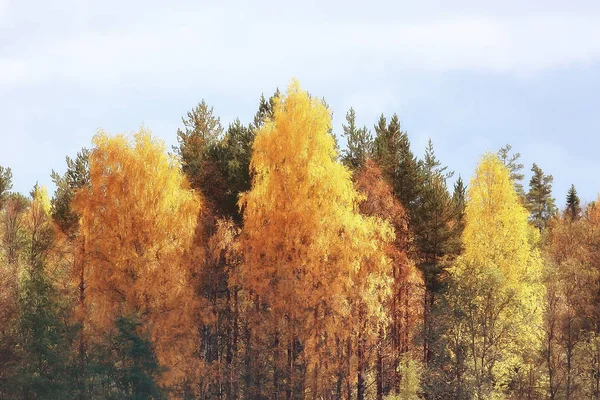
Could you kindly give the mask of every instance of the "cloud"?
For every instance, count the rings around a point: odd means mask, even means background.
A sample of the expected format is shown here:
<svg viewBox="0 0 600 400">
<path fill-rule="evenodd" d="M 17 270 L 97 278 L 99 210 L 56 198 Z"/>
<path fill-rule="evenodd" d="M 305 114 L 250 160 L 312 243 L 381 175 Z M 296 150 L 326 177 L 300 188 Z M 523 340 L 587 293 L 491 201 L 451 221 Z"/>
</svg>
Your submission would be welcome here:
<svg viewBox="0 0 600 400">
<path fill-rule="evenodd" d="M 301 16 L 285 15 L 278 18 L 240 3 L 236 9 L 208 8 L 187 13 L 175 12 L 163 15 L 153 15 L 129 25 L 116 24 L 109 29 L 90 30 L 80 26 L 78 31 L 41 41 L 33 41 L 19 51 L 0 58 L 0 85 L 34 84 L 54 80 L 74 81 L 90 87 L 104 87 L 129 82 L 171 86 L 185 86 L 194 80 L 226 90 L 249 86 L 266 81 L 286 81 L 292 76 L 335 85 L 357 76 L 366 79 L 404 69 L 438 71 L 477 71 L 520 75 L 552 69 L 597 62 L 600 58 L 600 17 L 595 15 L 545 15 L 528 17 L 450 16 L 430 18 L 373 21 L 355 17 L 347 20 L 320 18 L 311 13 Z"/>
</svg>

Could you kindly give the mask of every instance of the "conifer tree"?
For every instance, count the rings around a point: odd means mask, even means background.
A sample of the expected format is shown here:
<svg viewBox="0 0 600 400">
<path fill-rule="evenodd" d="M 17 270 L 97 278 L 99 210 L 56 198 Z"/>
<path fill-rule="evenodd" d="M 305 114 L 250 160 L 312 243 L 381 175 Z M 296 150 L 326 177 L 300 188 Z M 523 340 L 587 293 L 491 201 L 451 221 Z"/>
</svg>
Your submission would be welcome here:
<svg viewBox="0 0 600 400">
<path fill-rule="evenodd" d="M 552 175 L 547 175 L 534 163 L 532 167 L 533 176 L 531 178 L 529 185 L 529 191 L 526 196 L 527 207 L 531 213 L 530 218 L 534 226 L 540 230 L 546 227 L 548 220 L 553 216 L 556 211 L 554 200 L 552 196 L 552 185 L 553 179 Z"/>
<path fill-rule="evenodd" d="M 196 189 L 202 188 L 206 189 L 217 184 L 208 178 L 207 167 L 205 166 L 208 150 L 220 140 L 223 133 L 223 129 L 219 118 L 215 116 L 213 107 L 209 107 L 203 99 L 197 106 L 187 113 L 187 117 L 182 118 L 184 129 L 178 129 L 177 134 L 178 146 L 174 146 L 173 149 L 177 155 L 181 157 L 182 169 L 187 177 L 192 187 Z"/>
<path fill-rule="evenodd" d="M 382 114 L 375 128 L 376 136 L 374 140 L 374 159 L 381 167 L 383 171 L 393 188 L 395 196 L 399 199 L 405 209 L 407 209 L 412 218 L 421 185 L 420 178 L 420 170 L 419 163 L 410 148 L 410 143 L 407 133 L 401 130 L 398 117 L 395 113 L 386 128 L 385 123 L 385 118 Z"/>
<path fill-rule="evenodd" d="M 355 109 L 351 108 L 346 115 L 346 122 L 348 123 L 343 125 L 343 134 L 347 141 L 347 146 L 342 155 L 342 161 L 350 170 L 355 171 L 360 169 L 365 163 L 367 159 L 372 156 L 373 140 L 371 134 L 366 127 L 357 128 L 355 118 Z"/>
<path fill-rule="evenodd" d="M 421 177 L 422 185 L 418 202 L 415 206 L 412 225 L 415 237 L 414 241 L 418 252 L 418 265 L 422 272 L 425 285 L 424 310 L 424 359 L 427 363 L 431 358 L 431 342 L 435 335 L 432 330 L 432 310 L 436 301 L 436 295 L 441 289 L 442 276 L 447 265 L 445 258 L 454 251 L 452 240 L 455 234 L 452 223 L 455 215 L 452 200 L 446 186 L 446 179 L 451 176 L 436 157 L 431 139 L 429 141 L 422 164 Z"/>
<path fill-rule="evenodd" d="M 50 209 L 50 201 L 44 188 L 36 185 L 31 193 L 32 201 L 25 215 L 24 232 L 25 242 L 19 292 L 19 311 L 17 352 L 19 360 L 15 378 L 13 382 L 17 391 L 14 396 L 22 395 L 26 399 L 31 398 L 46 399 L 63 398 L 68 399 L 71 395 L 69 369 L 70 361 L 69 342 L 72 338 L 72 331 L 68 324 L 64 301 L 60 297 L 49 273 L 49 257 L 54 239 L 54 234 L 49 213 Z"/>
<path fill-rule="evenodd" d="M 508 169 L 510 173 L 510 177 L 514 183 L 514 186 L 518 196 L 523 199 L 525 198 L 525 194 L 522 182 L 524 178 L 524 174 L 521 172 L 525 165 L 519 162 L 521 155 L 520 153 L 515 153 L 511 154 L 512 148 L 511 144 L 507 144 L 498 151 L 498 157 Z"/>
<path fill-rule="evenodd" d="M 62 176 L 53 170 L 51 175 L 52 180 L 57 188 L 51 201 L 51 214 L 54 220 L 64 233 L 73 235 L 78 227 L 78 220 L 79 216 L 73 211 L 71 203 L 76 190 L 81 188 L 89 183 L 89 151 L 84 148 L 77 155 L 75 159 L 71 159 L 70 157 L 66 157 L 67 170 Z"/>
<path fill-rule="evenodd" d="M 464 229 L 465 220 L 466 192 L 466 188 L 460 174 L 454 185 L 454 189 L 452 197 L 452 201 L 454 206 L 454 216 L 455 218 L 454 227 L 455 230 L 454 239 L 460 243 L 455 243 L 454 248 L 458 255 L 462 252 L 462 246 L 461 239 L 462 233 Z"/>
<path fill-rule="evenodd" d="M 568 216 L 572 219 L 570 220 L 575 220 L 579 218 L 581 213 L 580 200 L 577 194 L 576 187 L 572 184 L 568 192 L 566 202 L 566 207 L 565 211 Z"/>
<path fill-rule="evenodd" d="M 12 173 L 11 169 L 0 166 L 0 208 L 2 208 L 3 204 L 12 188 Z"/>
</svg>

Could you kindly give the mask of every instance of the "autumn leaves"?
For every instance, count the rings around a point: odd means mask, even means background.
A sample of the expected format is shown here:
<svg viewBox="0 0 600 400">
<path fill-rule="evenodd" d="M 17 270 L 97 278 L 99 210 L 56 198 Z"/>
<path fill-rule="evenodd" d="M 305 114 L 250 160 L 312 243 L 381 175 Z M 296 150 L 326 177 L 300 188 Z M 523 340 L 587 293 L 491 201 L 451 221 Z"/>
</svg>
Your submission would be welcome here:
<svg viewBox="0 0 600 400">
<path fill-rule="evenodd" d="M 528 366 L 524 349 L 538 348 L 543 305 L 542 264 L 536 248 L 537 233 L 529 225 L 506 169 L 495 155 L 485 154 L 470 185 L 462 238 L 464 251 L 446 274 L 448 254 L 456 252 L 433 242 L 431 230 L 449 242 L 459 223 L 439 165 L 430 147 L 423 177 L 412 154 L 403 159 L 429 191 L 431 204 L 422 202 L 424 216 L 444 212 L 439 224 L 419 224 L 418 239 L 431 248 L 429 256 L 414 256 L 415 235 L 408 226 L 418 219 L 401 204 L 415 204 L 416 189 L 404 187 L 409 180 L 389 173 L 396 169 L 400 128 L 397 116 L 388 128 L 383 120 L 377 148 L 380 166 L 367 154 L 360 157 L 353 172 L 339 162 L 328 108 L 293 82 L 286 93 L 264 103 L 263 116 L 247 129 L 239 124 L 229 127 L 227 148 L 211 147 L 216 163 L 209 164 L 203 145 L 216 142 L 222 130 L 214 120 L 206 125 L 207 135 L 180 132 L 180 160 L 167 155 L 164 144 L 142 129 L 131 138 L 98 133 L 89 156 L 89 181 L 77 189 L 72 204 L 80 222 L 72 243 L 78 250 L 72 277 L 81 291 L 79 298 L 82 349 L 113 335 L 119 316 L 140 322 L 133 329 L 148 336 L 163 371 L 159 381 L 175 397 L 220 395 L 231 398 L 362 398 L 394 395 L 412 399 L 420 394 L 421 361 L 430 362 L 431 347 L 443 342 L 451 390 L 484 398 L 502 395 L 513 380 L 516 366 Z M 446 287 L 433 295 L 414 259 L 431 264 L 436 284 Z M 251 155 L 249 172 L 227 159 L 225 151 Z M 229 216 L 219 199 L 232 200 L 238 200 L 238 209 Z M 430 318 L 442 305 L 452 318 L 436 322 Z M 223 179 L 210 181 L 211 171 L 228 170 Z M 445 330 L 434 339 L 422 337 L 441 327 Z M 428 318 L 428 331 L 417 338 L 424 318 Z M 197 111 L 206 116 L 213 112 L 205 106 Z M 235 189 L 219 187 L 236 181 Z"/>
</svg>

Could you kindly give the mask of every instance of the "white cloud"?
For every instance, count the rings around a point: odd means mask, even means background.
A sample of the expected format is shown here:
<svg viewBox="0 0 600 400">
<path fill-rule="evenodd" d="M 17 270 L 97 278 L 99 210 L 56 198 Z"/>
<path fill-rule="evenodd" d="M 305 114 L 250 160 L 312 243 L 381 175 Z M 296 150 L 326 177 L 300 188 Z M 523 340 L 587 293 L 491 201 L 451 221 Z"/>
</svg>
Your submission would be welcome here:
<svg viewBox="0 0 600 400">
<path fill-rule="evenodd" d="M 277 18 L 264 16 L 259 9 L 239 9 L 234 13 L 214 8 L 187 13 L 176 13 L 146 18 L 123 28 L 101 31 L 82 30 L 46 41 L 33 42 L 11 56 L 0 56 L 0 85 L 30 84 L 59 79 L 97 87 L 117 85 L 124 81 L 169 86 L 183 85 L 195 80 L 227 90 L 269 81 L 284 82 L 294 75 L 304 79 L 335 84 L 356 76 L 367 78 L 404 69 L 443 71 L 468 70 L 522 75 L 550 69 L 595 62 L 600 59 L 600 15 L 540 16 L 527 18 L 472 16 L 373 21 L 357 19 L 350 22 L 306 16 Z"/>
</svg>

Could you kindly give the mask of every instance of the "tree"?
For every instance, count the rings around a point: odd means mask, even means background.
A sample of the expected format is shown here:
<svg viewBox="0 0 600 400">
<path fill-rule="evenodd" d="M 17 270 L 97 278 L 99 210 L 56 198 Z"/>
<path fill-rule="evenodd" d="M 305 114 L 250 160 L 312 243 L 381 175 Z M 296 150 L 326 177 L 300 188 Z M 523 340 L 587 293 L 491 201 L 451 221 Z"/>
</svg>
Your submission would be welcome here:
<svg viewBox="0 0 600 400">
<path fill-rule="evenodd" d="M 146 399 L 167 399 L 165 391 L 157 384 L 162 370 L 156 358 L 151 340 L 146 333 L 139 333 L 144 330 L 138 316 L 133 315 L 117 317 L 114 323 L 114 331 L 111 335 L 108 343 L 94 346 L 94 360 L 91 365 L 92 375 L 95 383 L 91 394 L 92 398 L 139 400 Z"/>
<path fill-rule="evenodd" d="M 521 155 L 520 153 L 511 154 L 512 147 L 510 144 L 506 144 L 506 146 L 502 147 L 497 153 L 499 158 L 508 169 L 510 173 L 510 177 L 514 184 L 514 186 L 518 196 L 523 199 L 525 198 L 525 194 L 522 182 L 524 178 L 524 174 L 520 171 L 524 168 L 524 165 L 519 162 Z"/>
<path fill-rule="evenodd" d="M 197 346 L 195 328 L 199 314 L 199 304 L 194 293 L 195 278 L 201 265 L 191 261 L 196 253 L 191 246 L 194 237 L 201 204 L 198 194 L 190 190 L 188 182 L 173 158 L 166 155 L 164 143 L 153 138 L 149 132 L 143 129 L 134 135 L 132 143 L 124 135 L 110 136 L 101 131 L 93 138 L 94 147 L 89 156 L 90 184 L 76 192 L 73 210 L 80 215 L 82 233 L 86 251 L 85 281 L 87 286 L 86 313 L 92 327 L 103 332 L 110 330 L 115 317 L 134 314 L 143 316 L 141 323 L 148 330 L 160 364 L 168 368 L 163 377 L 163 383 L 180 384 L 184 378 L 193 380 L 199 373 L 199 360 L 193 356 Z"/>
<path fill-rule="evenodd" d="M 578 196 L 574 185 L 572 184 L 568 192 L 566 202 L 566 207 L 565 212 L 570 216 L 571 220 L 575 220 L 579 218 L 581 213 L 580 200 Z"/>
<path fill-rule="evenodd" d="M 177 134 L 178 146 L 174 146 L 173 149 L 178 156 L 180 156 L 183 172 L 187 177 L 192 187 L 196 189 L 202 188 L 206 188 L 216 183 L 207 179 L 206 156 L 207 151 L 221 139 L 223 131 L 219 118 L 214 115 L 213 107 L 209 107 L 206 102 L 203 100 L 187 114 L 187 118 L 183 117 L 182 120 L 184 126 L 184 130 L 178 129 Z"/>
<path fill-rule="evenodd" d="M 330 390 L 335 360 L 330 358 L 329 349 L 335 348 L 336 339 L 344 341 L 355 333 L 366 335 L 373 331 L 376 336 L 384 318 L 381 308 L 389 289 L 389 280 L 384 276 L 389 262 L 382 252 L 382 244 L 391 239 L 392 229 L 379 219 L 361 216 L 357 209 L 360 196 L 353 187 L 349 171 L 337 161 L 334 140 L 328 132 L 331 125 L 329 112 L 322 103 L 301 90 L 297 82 L 293 82 L 285 95 L 275 105 L 274 118 L 264 124 L 257 133 L 251 164 L 253 179 L 252 189 L 242 196 L 240 203 L 244 212 L 244 226 L 242 242 L 244 261 L 240 268 L 241 284 L 251 297 L 255 313 L 260 313 L 260 325 L 253 328 L 252 335 L 261 335 L 262 339 L 250 341 L 250 346 L 260 346 L 260 353 L 272 355 L 267 365 L 253 364 L 250 368 L 273 377 L 270 381 L 251 380 L 255 386 L 249 395 L 275 397 L 281 392 L 289 398 L 304 393 L 317 397 Z M 360 325 L 347 323 L 349 318 L 356 318 L 369 328 L 369 332 L 349 331 Z M 358 339 L 361 349 L 364 335 Z M 253 358 L 251 363 L 258 363 L 261 359 Z M 359 380 L 359 392 L 364 389 Z"/>
<path fill-rule="evenodd" d="M 378 123 L 375 127 L 376 134 L 373 145 L 374 151 L 374 159 L 381 167 L 386 177 L 393 187 L 395 196 L 399 199 L 405 209 L 408 210 L 412 220 L 412 214 L 415 209 L 415 203 L 418 197 L 421 184 L 420 179 L 420 168 L 419 163 L 410 149 L 410 143 L 407 133 L 401 130 L 400 123 L 397 115 L 395 113 L 386 128 L 383 114 L 380 118 Z"/>
<path fill-rule="evenodd" d="M 14 383 L 16 392 L 24 398 L 52 399 L 57 398 L 70 398 L 70 381 L 69 370 L 70 360 L 69 343 L 73 336 L 71 327 L 64 321 L 68 321 L 65 305 L 53 283 L 52 277 L 48 272 L 54 236 L 54 232 L 49 214 L 50 204 L 45 188 L 36 185 L 31 193 L 32 199 L 31 204 L 25 215 L 24 228 L 24 260 L 19 287 L 19 309 L 17 355 L 19 360 Z"/>
<path fill-rule="evenodd" d="M 67 156 L 66 158 L 67 170 L 62 176 L 53 170 L 51 175 L 52 180 L 56 187 L 55 193 L 51 201 L 51 214 L 54 220 L 61 229 L 68 235 L 73 235 L 78 227 L 78 221 L 79 217 L 72 209 L 71 203 L 75 193 L 75 191 L 89 184 L 89 151 L 83 147 L 74 160 Z"/>
<path fill-rule="evenodd" d="M 507 392 L 513 383 L 524 370 L 528 373 L 527 352 L 539 350 L 542 325 L 543 302 L 545 291 L 542 281 L 542 263 L 538 251 L 535 247 L 536 235 L 527 222 L 527 213 L 520 203 L 507 169 L 497 157 L 488 153 L 482 158 L 469 187 L 466 209 L 466 223 L 463 235 L 464 251 L 450 270 L 451 284 L 447 297 L 454 316 L 448 335 L 458 337 L 451 352 L 456 355 L 461 347 L 467 350 L 465 380 L 472 382 L 472 389 L 477 398 L 491 398 Z M 462 393 L 468 392 L 469 388 L 463 385 Z"/>
<path fill-rule="evenodd" d="M 526 196 L 527 207 L 531 214 L 530 218 L 534 226 L 540 230 L 546 227 L 548 221 L 556 211 L 554 200 L 552 197 L 552 185 L 553 179 L 552 175 L 545 175 L 541 169 L 534 163 L 531 169 L 533 173 L 529 186 L 529 191 Z"/>
<path fill-rule="evenodd" d="M 391 186 L 385 180 L 381 170 L 372 160 L 368 159 L 355 175 L 357 188 L 365 197 L 358 207 L 365 216 L 375 217 L 388 221 L 395 230 L 395 240 L 385 247 L 386 254 L 391 261 L 392 294 L 385 306 L 385 312 L 388 316 L 389 321 L 387 329 L 382 327 L 377 338 L 371 337 L 367 344 L 367 354 L 376 353 L 375 367 L 378 399 L 391 393 L 402 394 L 405 387 L 407 374 L 414 364 L 411 360 L 414 340 L 417 335 L 417 326 L 421 324 L 423 312 L 423 280 L 420 272 L 408 257 L 407 252 L 409 238 L 407 214 L 398 199 L 394 197 Z"/>
<path fill-rule="evenodd" d="M 12 188 L 12 173 L 11 169 L 0 166 L 0 209 L 1 209 L 9 193 Z"/>
<path fill-rule="evenodd" d="M 343 134 L 347 141 L 347 147 L 342 153 L 342 161 L 350 170 L 355 171 L 360 169 L 371 155 L 372 154 L 373 142 L 372 136 L 366 127 L 358 128 L 355 121 L 355 111 L 351 107 L 346 116 L 347 125 L 343 125 Z"/>
<path fill-rule="evenodd" d="M 446 171 L 446 167 L 442 167 L 440 161 L 436 158 L 431 139 L 429 141 L 422 164 L 421 175 L 422 185 L 419 198 L 413 212 L 413 221 L 414 241 L 418 254 L 417 262 L 422 273 L 425 284 L 424 303 L 424 359 L 426 363 L 432 358 L 431 342 L 435 340 L 432 324 L 432 312 L 436 302 L 436 296 L 441 290 L 442 281 L 445 269 L 448 265 L 448 258 L 452 255 L 456 256 L 459 249 L 454 246 L 457 242 L 453 239 L 456 233 L 453 227 L 455 215 L 455 208 L 446 186 L 446 179 L 453 174 Z"/>
<path fill-rule="evenodd" d="M 452 201 L 454 206 L 454 214 L 455 218 L 454 227 L 455 230 L 454 239 L 460 243 L 454 244 L 453 248 L 458 249 L 458 254 L 462 253 L 462 246 L 461 237 L 464 229 L 465 219 L 466 193 L 466 188 L 462 179 L 460 175 L 454 185 L 454 189 L 452 197 Z"/>
<path fill-rule="evenodd" d="M 276 102 L 280 95 L 279 89 L 276 89 L 275 93 L 267 100 L 262 94 L 260 99 L 259 108 L 254 118 L 252 128 L 256 130 L 262 127 L 263 124 L 274 116 L 274 110 Z"/>
</svg>

